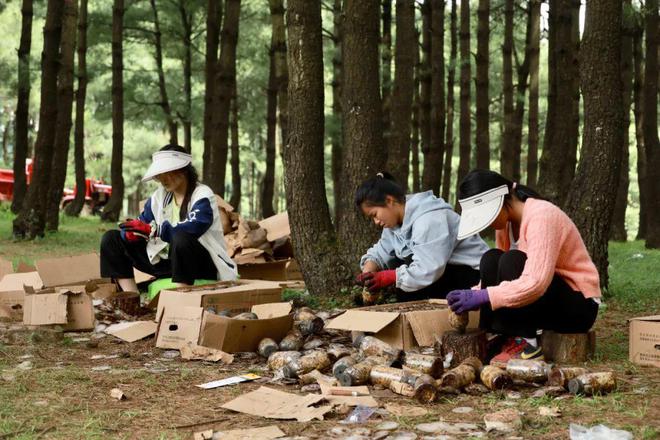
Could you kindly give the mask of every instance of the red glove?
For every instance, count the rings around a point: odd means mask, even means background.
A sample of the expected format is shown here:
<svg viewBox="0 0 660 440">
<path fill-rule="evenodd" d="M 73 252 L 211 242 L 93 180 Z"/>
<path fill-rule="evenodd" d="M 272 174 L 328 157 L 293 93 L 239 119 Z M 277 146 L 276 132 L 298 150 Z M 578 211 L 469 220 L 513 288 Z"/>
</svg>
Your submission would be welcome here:
<svg viewBox="0 0 660 440">
<path fill-rule="evenodd" d="M 139 233 L 130 231 L 123 229 L 119 231 L 122 238 L 122 239 L 130 243 L 135 242 L 144 241 L 148 240 L 149 237 Z"/>
<path fill-rule="evenodd" d="M 151 232 L 151 226 L 148 224 L 138 219 L 131 219 L 119 224 L 121 231 L 121 235 L 125 240 L 129 242 L 133 242 L 141 240 L 148 240 L 150 236 Z"/>
<path fill-rule="evenodd" d="M 356 276 L 355 280 L 356 284 L 363 286 L 370 280 L 373 279 L 375 272 L 364 272 Z"/>
<path fill-rule="evenodd" d="M 373 276 L 369 277 L 364 282 L 365 287 L 371 292 L 375 292 L 380 290 L 386 287 L 396 283 L 396 270 L 383 270 L 378 272 L 373 273 L 372 272 Z"/>
</svg>

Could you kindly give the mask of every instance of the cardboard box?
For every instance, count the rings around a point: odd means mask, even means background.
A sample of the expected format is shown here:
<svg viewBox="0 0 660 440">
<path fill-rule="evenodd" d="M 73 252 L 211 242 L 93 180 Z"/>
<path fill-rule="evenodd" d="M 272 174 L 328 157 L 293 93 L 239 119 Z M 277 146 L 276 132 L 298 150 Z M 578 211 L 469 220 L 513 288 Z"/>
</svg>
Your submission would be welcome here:
<svg viewBox="0 0 660 440">
<path fill-rule="evenodd" d="M 84 286 L 43 289 L 37 292 L 28 286 L 25 291 L 25 298 L 23 318 L 23 325 L 52 325 L 56 324 L 63 325 L 63 330 L 68 331 L 93 330 L 95 317 L 92 300 L 85 290 Z"/>
<path fill-rule="evenodd" d="M 660 367 L 660 315 L 640 317 L 630 319 L 629 348 L 629 360 L 634 363 L 641 365 L 647 365 Z"/>
<path fill-rule="evenodd" d="M 166 308 L 171 309 L 185 307 L 204 307 L 213 306 L 220 310 L 229 310 L 235 313 L 250 311 L 252 306 L 259 304 L 281 302 L 282 288 L 279 283 L 270 281 L 241 279 L 236 281 L 222 281 L 214 284 L 166 290 L 162 290 L 158 296 L 157 318 L 161 316 L 162 311 Z"/>
<path fill-rule="evenodd" d="M 100 259 L 98 254 L 92 253 L 76 256 L 62 257 L 43 259 L 36 262 L 36 267 L 45 288 L 59 286 L 84 284 L 88 281 L 101 278 L 100 273 Z"/>
<path fill-rule="evenodd" d="M 278 281 L 303 280 L 299 265 L 295 259 L 287 259 L 269 262 L 252 264 L 238 264 L 238 271 L 241 278 Z"/>
<path fill-rule="evenodd" d="M 267 239 L 269 242 L 273 242 L 291 235 L 289 221 L 287 212 L 286 211 L 267 218 L 260 221 L 258 225 L 267 230 Z"/>
<path fill-rule="evenodd" d="M 290 303 L 274 303 L 254 306 L 251 310 L 260 318 L 256 320 L 239 320 L 216 315 L 205 311 L 203 307 L 189 307 L 191 306 L 165 308 L 158 326 L 156 346 L 160 348 L 179 349 L 190 342 L 202 346 L 218 349 L 228 353 L 256 351 L 259 342 L 265 337 L 269 337 L 279 342 L 292 327 L 293 321 Z"/>
<path fill-rule="evenodd" d="M 43 284 L 37 272 L 31 272 L 27 273 L 15 273 L 6 274 L 0 281 L 0 319 L 14 321 L 21 321 L 23 318 L 24 298 L 25 298 L 24 286 L 29 286 L 35 289 L 41 289 Z"/>
<path fill-rule="evenodd" d="M 435 339 L 451 328 L 448 322 L 448 308 L 446 300 L 430 299 L 430 300 L 380 305 L 349 310 L 331 321 L 325 328 L 363 332 L 371 334 L 397 348 L 406 350 L 418 346 L 431 346 L 435 343 Z M 470 312 L 468 328 L 478 328 L 479 312 Z M 404 307 L 407 311 L 396 311 Z"/>
</svg>

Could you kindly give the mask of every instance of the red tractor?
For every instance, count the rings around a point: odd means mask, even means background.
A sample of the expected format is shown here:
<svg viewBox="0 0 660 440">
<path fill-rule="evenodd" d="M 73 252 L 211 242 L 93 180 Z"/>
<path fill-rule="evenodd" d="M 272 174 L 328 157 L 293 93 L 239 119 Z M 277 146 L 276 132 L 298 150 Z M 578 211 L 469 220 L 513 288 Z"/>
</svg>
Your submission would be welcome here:
<svg viewBox="0 0 660 440">
<path fill-rule="evenodd" d="M 85 204 L 93 214 L 99 213 L 110 197 L 112 192 L 112 186 L 105 184 L 101 180 L 86 178 L 85 199 Z M 13 196 L 14 178 L 13 170 L 9 169 L 0 169 L 0 201 L 11 201 Z M 77 186 L 72 189 L 64 188 L 61 206 L 63 208 L 74 200 L 77 190 Z M 32 180 L 33 164 L 32 159 L 26 159 L 26 175 L 28 186 Z"/>
</svg>

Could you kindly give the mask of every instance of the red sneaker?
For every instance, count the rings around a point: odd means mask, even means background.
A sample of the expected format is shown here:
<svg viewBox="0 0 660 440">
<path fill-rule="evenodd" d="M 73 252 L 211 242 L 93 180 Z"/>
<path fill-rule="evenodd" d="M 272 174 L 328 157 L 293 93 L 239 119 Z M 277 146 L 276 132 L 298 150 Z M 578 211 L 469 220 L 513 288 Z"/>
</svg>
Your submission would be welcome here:
<svg viewBox="0 0 660 440">
<path fill-rule="evenodd" d="M 516 338 L 511 338 L 504 344 L 500 353 L 491 359 L 490 365 L 496 366 L 500 368 L 506 368 L 506 365 L 510 359 L 518 357 L 525 350 L 526 345 L 530 345 L 523 338 L 515 337 Z"/>
</svg>

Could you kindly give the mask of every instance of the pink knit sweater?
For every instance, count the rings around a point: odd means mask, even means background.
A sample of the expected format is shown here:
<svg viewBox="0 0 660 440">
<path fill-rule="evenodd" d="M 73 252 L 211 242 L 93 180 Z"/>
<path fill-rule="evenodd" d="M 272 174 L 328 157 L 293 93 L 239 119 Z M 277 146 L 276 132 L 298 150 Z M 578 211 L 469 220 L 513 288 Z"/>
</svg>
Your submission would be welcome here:
<svg viewBox="0 0 660 440">
<path fill-rule="evenodd" d="M 555 274 L 561 276 L 573 290 L 580 292 L 587 298 L 597 298 L 601 296 L 598 272 L 589 255 L 577 228 L 570 218 L 558 207 L 547 201 L 529 198 L 524 206 L 518 242 L 518 249 L 526 253 L 527 259 L 520 279 L 502 282 L 497 286 L 487 287 L 492 309 L 521 307 L 537 301 L 548 288 Z M 498 248 L 506 251 L 510 249 L 509 233 L 508 229 L 496 231 L 496 243 Z"/>
</svg>

